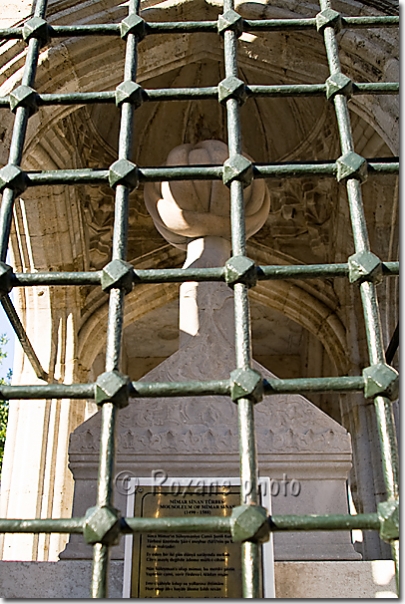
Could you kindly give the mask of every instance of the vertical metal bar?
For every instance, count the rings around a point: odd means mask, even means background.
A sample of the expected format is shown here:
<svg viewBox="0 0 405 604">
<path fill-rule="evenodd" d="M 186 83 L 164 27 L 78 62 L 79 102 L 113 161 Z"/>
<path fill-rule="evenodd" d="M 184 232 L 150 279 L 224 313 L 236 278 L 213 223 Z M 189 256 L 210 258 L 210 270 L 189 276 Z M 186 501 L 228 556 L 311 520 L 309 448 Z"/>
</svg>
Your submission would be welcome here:
<svg viewBox="0 0 405 604">
<path fill-rule="evenodd" d="M 374 400 L 381 450 L 384 480 L 388 498 L 398 498 L 398 473 L 399 465 L 398 450 L 392 406 L 389 400 L 382 396 L 377 396 Z M 360 284 L 360 289 L 366 332 L 370 364 L 385 363 L 385 356 L 376 287 L 374 283 L 366 281 Z M 348 178 L 347 183 L 347 192 L 355 249 L 356 253 L 370 250 L 368 235 L 360 182 L 354 178 Z M 346 153 L 354 150 L 347 100 L 344 94 L 335 94 L 334 102 L 342 153 Z M 339 51 L 335 32 L 332 26 L 327 26 L 324 31 L 324 38 L 330 74 L 341 72 L 341 67 L 339 59 Z M 392 547 L 396 571 L 397 587 L 399 582 L 398 546 L 395 542 Z M 319 0 L 322 11 L 331 7 L 331 0 Z"/>
<path fill-rule="evenodd" d="M 238 401 L 239 447 L 240 454 L 241 504 L 258 504 L 258 479 L 256 446 L 254 426 L 253 402 L 246 398 Z M 234 289 L 235 331 L 236 363 L 238 368 L 247 369 L 251 367 L 251 341 L 248 287 L 244 284 L 235 284 Z M 242 544 L 242 581 L 244 598 L 256 598 L 261 597 L 261 576 L 260 547 L 257 543 L 247 542 Z M 233 255 L 246 255 L 245 217 L 243 185 L 238 181 L 233 181 L 230 186 L 232 250 Z M 228 143 L 230 157 L 241 153 L 241 127 L 238 103 L 236 99 L 228 99 L 226 103 Z M 236 33 L 227 29 L 224 33 L 224 51 L 225 77 L 238 76 L 237 47 L 238 41 Z M 233 0 L 224 0 L 224 12 L 235 8 Z"/>
<path fill-rule="evenodd" d="M 102 424 L 100 440 L 100 458 L 98 478 L 98 485 L 97 506 L 112 506 L 113 476 L 115 449 L 115 434 L 117 410 L 113 403 L 107 402 L 102 405 Z M 119 369 L 121 349 L 124 307 L 124 293 L 122 289 L 115 288 L 110 291 L 107 335 L 106 358 L 106 372 Z M 129 188 L 123 185 L 118 185 L 116 189 L 112 259 L 126 260 L 128 232 L 128 216 Z M 109 546 L 100 544 L 94 546 L 91 592 L 92 598 L 107 598 L 108 592 Z M 131 159 L 132 145 L 132 133 L 134 117 L 134 107 L 129 103 L 122 104 L 118 151 L 118 159 Z M 135 81 L 137 65 L 137 38 L 133 33 L 127 36 L 124 75 L 125 80 Z M 129 14 L 136 14 L 139 10 L 140 0 L 129 0 Z"/>
<path fill-rule="evenodd" d="M 29 116 L 29 107 L 17 107 L 13 128 L 8 164 L 20 165 L 21 163 L 24 144 Z M 0 210 L 0 261 L 5 262 L 7 254 L 12 218 L 12 214 L 15 196 L 14 191 L 10 188 L 5 188 L 3 193 L 2 202 Z M 22 81 L 22 85 L 33 87 L 35 82 L 35 78 L 39 55 L 40 47 L 40 40 L 35 37 L 29 40 L 24 70 Z M 34 16 L 44 18 L 46 14 L 47 4 L 48 0 L 37 0 Z"/>
</svg>

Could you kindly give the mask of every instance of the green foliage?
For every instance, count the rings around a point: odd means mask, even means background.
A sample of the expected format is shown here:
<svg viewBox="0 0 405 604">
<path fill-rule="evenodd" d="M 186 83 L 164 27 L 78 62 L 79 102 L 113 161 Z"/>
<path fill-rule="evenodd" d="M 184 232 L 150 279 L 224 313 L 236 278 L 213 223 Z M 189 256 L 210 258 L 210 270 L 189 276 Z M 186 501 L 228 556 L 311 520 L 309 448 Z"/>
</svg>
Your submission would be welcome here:
<svg viewBox="0 0 405 604">
<path fill-rule="evenodd" d="M 0 400 L 0 473 L 1 470 L 3 459 L 7 425 L 8 420 L 9 408 L 9 402 L 4 400 Z M 7 339 L 5 335 L 0 335 L 0 365 L 7 356 L 7 354 L 3 348 L 7 343 Z M 9 383 L 12 375 L 11 368 L 8 372 L 6 379 L 0 377 L 0 385 Z"/>
</svg>

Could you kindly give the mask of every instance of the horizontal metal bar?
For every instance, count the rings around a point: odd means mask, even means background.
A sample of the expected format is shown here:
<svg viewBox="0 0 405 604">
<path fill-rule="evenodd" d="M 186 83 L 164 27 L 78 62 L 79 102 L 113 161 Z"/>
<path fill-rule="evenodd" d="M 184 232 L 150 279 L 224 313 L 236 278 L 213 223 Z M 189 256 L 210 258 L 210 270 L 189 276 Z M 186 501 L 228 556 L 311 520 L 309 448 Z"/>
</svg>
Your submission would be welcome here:
<svg viewBox="0 0 405 604">
<path fill-rule="evenodd" d="M 20 286 L 36 286 L 40 285 L 47 286 L 66 286 L 70 285 L 74 286 L 81 285 L 99 285 L 101 282 L 102 271 L 86 271 L 82 272 L 56 272 L 22 273 L 14 273 L 11 279 L 11 283 L 13 287 Z"/>
<path fill-rule="evenodd" d="M 134 279 L 135 283 L 182 283 L 186 281 L 212 282 L 221 281 L 225 281 L 225 267 L 218 267 L 216 268 L 198 268 L 174 269 L 170 268 L 166 269 L 134 269 Z"/>
<path fill-rule="evenodd" d="M 258 266 L 258 280 L 273 280 L 297 278 L 302 279 L 320 278 L 345 277 L 349 274 L 349 268 L 347 263 L 333 264 L 305 265 L 276 265 Z"/>
<path fill-rule="evenodd" d="M 356 529 L 371 530 L 380 530 L 380 523 L 377 512 L 368 514 L 348 515 L 329 514 L 331 515 L 274 515 L 269 518 L 270 528 L 271 532 L 292 531 L 337 530 L 352 530 Z"/>
<path fill-rule="evenodd" d="M 386 28 L 393 27 L 398 27 L 400 22 L 399 20 L 399 16 L 391 15 L 384 16 L 372 16 L 366 17 L 362 16 L 356 17 L 342 17 L 342 23 L 343 27 L 358 28 L 377 28 L 382 27 Z"/>
<path fill-rule="evenodd" d="M 346 263 L 298 265 L 270 265 L 257 267 L 258 276 L 258 280 L 293 279 L 329 278 L 336 277 L 345 277 L 349 275 L 349 265 Z M 382 262 L 383 276 L 395 276 L 399 274 L 399 262 Z"/>
<path fill-rule="evenodd" d="M 244 31 L 279 31 L 312 29 L 316 29 L 316 18 L 304 18 L 302 19 L 282 19 L 244 20 Z M 393 27 L 398 27 L 399 23 L 399 17 L 395 16 L 363 17 L 342 17 L 342 27 L 351 29 L 360 28 Z"/>
<path fill-rule="evenodd" d="M 153 382 L 133 381 L 130 385 L 129 396 L 139 398 L 172 397 L 205 396 L 212 395 L 229 396 L 231 392 L 231 380 L 210 380 L 208 381 L 161 382 Z M 341 377 L 326 377 L 283 379 L 278 378 L 263 380 L 264 392 L 265 396 L 274 395 L 282 393 L 298 393 L 336 391 L 361 391 L 364 387 L 364 380 L 362 376 L 343 376 Z M 65 398 L 78 399 L 93 399 L 95 392 L 95 383 L 71 384 L 19 385 L 0 385 L 0 396 L 6 400 L 21 399 L 61 399 Z"/>
<path fill-rule="evenodd" d="M 87 384 L 74 384 L 70 385 L 60 384 L 28 385 L 0 385 L 0 397 L 5 400 L 26 399 L 86 399 L 90 399 L 94 398 L 94 390 L 95 386 L 92 382 Z"/>
<path fill-rule="evenodd" d="M 108 181 L 109 170 L 103 169 L 85 169 L 58 170 L 37 172 L 27 172 L 27 182 L 28 186 L 41 186 L 67 184 L 101 184 Z"/>
<path fill-rule="evenodd" d="M 332 391 L 336 392 L 353 391 L 362 391 L 364 388 L 364 378 L 361 376 L 343 376 L 341 377 L 323 377 L 307 378 L 285 379 L 269 379 L 263 380 L 264 390 L 265 395 L 284 393 L 290 394 L 295 393 L 323 392 Z"/>
<path fill-rule="evenodd" d="M 115 91 L 107 91 L 99 92 L 98 91 L 81 93 L 79 92 L 69 93 L 37 94 L 37 106 L 64 105 L 82 105 L 99 103 L 100 104 L 115 104 L 116 100 L 116 95 Z M 218 87 L 212 86 L 213 87 L 187 88 L 143 89 L 143 100 L 151 102 L 163 100 L 170 101 L 202 99 L 216 99 L 218 94 Z M 9 107 L 9 96 L 4 97 L 0 97 L 0 107 Z"/>
<path fill-rule="evenodd" d="M 6 40 L 13 39 L 21 39 L 22 41 L 23 33 L 23 28 L 21 27 L 13 27 L 9 28 L 0 28 L 0 39 Z"/>
<path fill-rule="evenodd" d="M 386 174 L 399 174 L 399 161 L 396 157 L 391 159 L 383 160 L 384 159 L 376 160 L 368 160 L 368 168 L 369 176 L 373 176 L 373 173 Z"/>
<path fill-rule="evenodd" d="M 146 182 L 159 182 L 163 180 L 169 181 L 182 180 L 193 180 L 197 179 L 204 180 L 222 180 L 223 166 L 189 166 L 167 167 L 149 168 L 139 168 L 139 180 Z"/>
<path fill-rule="evenodd" d="M 82 533 L 83 531 L 84 518 L 61 518 L 57 519 L 0 519 L 0 533 Z"/>
<path fill-rule="evenodd" d="M 48 26 L 50 36 L 54 38 L 67 37 L 65 36 L 74 37 L 88 35 L 113 36 L 120 36 L 120 24 L 93 24 L 89 25 L 80 25 Z"/>
<path fill-rule="evenodd" d="M 308 162 L 284 164 L 277 163 L 275 164 L 254 164 L 254 174 L 255 178 L 262 178 L 299 177 L 309 175 L 314 176 L 331 177 L 335 177 L 337 172 L 337 167 L 336 162 L 330 161 L 324 162 Z M 399 173 L 399 163 L 396 157 L 386 161 L 382 160 L 367 160 L 368 164 L 368 170 L 371 176 L 374 173 Z"/>
<path fill-rule="evenodd" d="M 324 96 L 326 92 L 326 84 L 274 85 L 269 86 L 248 84 L 246 88 L 247 95 L 252 98 L 269 97 L 297 97 Z M 116 98 L 115 91 L 104 91 L 100 92 L 99 92 L 40 94 L 37 95 L 37 102 L 38 106 L 61 105 L 82 105 L 98 103 L 103 104 L 115 104 Z M 211 87 L 143 89 L 144 101 L 154 102 L 163 100 L 170 101 L 193 100 L 197 98 L 201 100 L 216 99 L 218 95 L 218 86 Z M 379 83 L 353 83 L 353 95 L 376 94 L 399 94 L 399 82 L 381 82 Z M 9 107 L 9 96 L 0 97 L 0 107 Z"/>
<path fill-rule="evenodd" d="M 166 382 L 157 383 L 143 382 L 138 381 L 132 382 L 132 387 L 130 391 L 130 396 L 143 398 L 166 397 L 189 396 L 222 395 L 226 396 L 230 395 L 231 385 L 229 380 L 212 380 L 210 381 Z"/>
<path fill-rule="evenodd" d="M 378 83 L 353 83 L 353 90 L 352 94 L 356 95 L 369 94 L 399 94 L 399 82 L 380 82 Z"/>
<path fill-rule="evenodd" d="M 154 284 L 161 283 L 182 283 L 187 281 L 210 282 L 225 281 L 225 268 L 220 266 L 215 268 L 201 268 L 133 269 L 134 283 Z M 346 277 L 349 273 L 348 263 L 334 264 L 299 265 L 263 265 L 257 266 L 257 280 L 307 279 L 320 278 Z M 13 287 L 46 286 L 66 286 L 97 285 L 101 283 L 102 271 L 86 271 L 82 272 L 50 272 L 28 273 L 16 273 L 11 276 L 11 283 Z M 382 262 L 383 276 L 397 276 L 399 272 L 399 262 Z"/>
<path fill-rule="evenodd" d="M 135 533 L 155 532 L 164 533 L 183 533 L 212 532 L 231 533 L 231 517 L 222 517 L 218 516 L 210 517 L 188 516 L 186 517 L 146 518 L 124 518 L 121 524 L 121 530 L 124 534 Z"/>
<path fill-rule="evenodd" d="M 200 100 L 217 98 L 218 92 L 218 86 L 211 86 L 209 87 L 202 87 L 172 88 L 150 89 L 144 89 L 145 97 L 146 101 L 173 100 L 173 101 L 180 100 L 193 100 L 197 98 Z"/>
<path fill-rule="evenodd" d="M 247 94 L 251 97 L 289 97 L 302 96 L 306 97 L 315 96 L 324 96 L 326 93 L 326 84 L 310 84 L 288 85 L 274 85 L 270 86 L 249 84 L 245 86 Z M 399 83 L 395 82 L 369 83 L 357 83 L 353 82 L 353 95 L 374 94 L 397 94 L 399 91 Z"/>
<path fill-rule="evenodd" d="M 213 33 L 218 34 L 218 28 L 217 21 L 214 21 L 195 21 L 173 22 L 147 22 L 146 29 L 148 34 L 168 34 L 180 32 L 183 33 Z"/>
<path fill-rule="evenodd" d="M 116 96 L 115 91 L 102 91 L 98 92 L 78 92 L 66 93 L 44 94 L 37 94 L 37 103 L 39 106 L 44 105 L 44 106 L 51 105 L 71 105 L 82 104 L 105 103 L 115 103 Z"/>
<path fill-rule="evenodd" d="M 282 19 L 244 20 L 244 31 L 298 31 L 308 29 L 316 29 L 316 18 L 305 18 L 303 19 Z M 146 22 L 147 34 L 167 34 L 179 32 L 186 33 L 217 33 L 217 21 L 186 21 L 182 22 Z M 91 25 L 79 25 L 49 26 L 49 32 L 52 38 L 87 36 L 88 35 L 107 36 L 120 36 L 120 24 L 93 24 Z M 342 17 L 342 27 L 353 29 L 358 28 L 384 28 L 395 27 L 399 26 L 399 16 L 379 16 L 377 17 Z M 23 39 L 23 27 L 13 27 L 11 28 L 0 28 L 0 39 Z"/>
<path fill-rule="evenodd" d="M 380 530 L 380 522 L 377 513 L 354 515 L 344 514 L 314 515 L 274 515 L 268 517 L 270 532 L 350 530 L 358 529 L 369 530 Z M 138 518 L 129 517 L 121 519 L 121 534 L 142 533 L 182 533 L 215 532 L 230 533 L 232 528 L 232 517 L 215 516 L 210 518 L 202 518 L 198 516 L 186 516 L 188 517 Z M 85 518 L 79 517 L 68 519 L 0 519 L 0 533 L 83 533 Z"/>
<path fill-rule="evenodd" d="M 248 32 L 261 31 L 267 32 L 276 31 L 292 31 L 290 30 L 299 31 L 309 29 L 316 29 L 316 18 L 299 18 L 297 19 L 266 19 L 258 20 L 244 19 L 244 31 Z"/>
<path fill-rule="evenodd" d="M 362 391 L 364 387 L 364 380 L 362 376 L 344 376 L 340 377 L 327 377 L 284 379 L 278 378 L 263 380 L 264 392 L 265 396 L 287 393 L 324 392 L 329 391 L 343 392 L 348 391 Z M 231 382 L 227 380 L 215 380 L 203 382 L 194 381 L 184 382 L 132 382 L 131 396 L 140 398 L 190 396 L 220 395 L 229 396 L 231 391 Z"/>
<path fill-rule="evenodd" d="M 186 180 L 222 180 L 223 166 L 198 166 L 168 166 L 162 167 L 140 168 L 138 173 L 140 182 L 152 182 Z M 104 169 L 74 169 L 70 170 L 62 170 L 35 172 L 27 172 L 27 185 L 32 186 L 40 186 L 62 184 L 100 184 L 108 181 L 109 170 Z M 315 176 L 334 177 L 337 171 L 336 162 L 332 161 L 325 162 L 315 162 L 276 164 L 255 164 L 253 169 L 255 178 L 299 177 L 308 175 Z M 397 158 L 384 160 L 367 160 L 370 176 L 374 173 L 395 174 L 399 173 L 399 162 Z"/>
</svg>

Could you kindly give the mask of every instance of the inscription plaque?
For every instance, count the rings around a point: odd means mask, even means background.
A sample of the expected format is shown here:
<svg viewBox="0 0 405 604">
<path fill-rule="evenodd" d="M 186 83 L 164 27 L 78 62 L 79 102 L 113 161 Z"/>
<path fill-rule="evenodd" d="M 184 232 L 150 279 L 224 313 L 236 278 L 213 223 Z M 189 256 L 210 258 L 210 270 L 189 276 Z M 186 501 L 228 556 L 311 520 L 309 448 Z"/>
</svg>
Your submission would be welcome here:
<svg viewBox="0 0 405 604">
<path fill-rule="evenodd" d="M 126 537 L 123 598 L 242 598 L 241 544 L 232 542 L 230 534 L 222 533 L 144 533 Z M 201 483 L 207 486 L 212 479 L 199 479 L 200 486 L 192 486 L 193 479 L 180 479 L 176 486 L 157 486 L 147 478 L 134 481 L 134 491 L 128 495 L 127 516 L 151 518 L 185 517 L 189 515 L 203 517 L 230 516 L 233 507 L 240 505 L 240 487 L 237 479 L 216 484 L 214 488 L 201 487 Z M 271 540 L 263 546 L 264 598 L 274 598 L 273 549 Z M 260 479 L 261 502 L 270 510 L 270 499 L 266 479 Z"/>
<path fill-rule="evenodd" d="M 232 542 L 230 535 L 220 533 L 202 534 L 192 534 L 145 534 L 137 535 L 133 538 L 131 597 L 140 598 L 242 598 L 241 573 L 241 545 Z M 230 515 L 232 508 L 240 504 L 240 487 L 223 487 L 213 494 L 198 492 L 197 488 L 182 488 L 176 496 L 170 487 L 159 487 L 154 489 L 144 488 L 137 496 L 135 502 L 135 516 L 146 517 L 164 517 L 193 515 L 210 516 Z"/>
</svg>

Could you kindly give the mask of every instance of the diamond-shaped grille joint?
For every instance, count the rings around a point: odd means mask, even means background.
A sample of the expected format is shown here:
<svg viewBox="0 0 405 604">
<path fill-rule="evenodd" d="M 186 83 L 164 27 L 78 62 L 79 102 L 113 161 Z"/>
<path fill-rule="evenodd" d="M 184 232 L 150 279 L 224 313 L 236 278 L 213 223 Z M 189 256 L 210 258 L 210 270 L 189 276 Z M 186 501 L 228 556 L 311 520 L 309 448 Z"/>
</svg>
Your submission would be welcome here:
<svg viewBox="0 0 405 604">
<path fill-rule="evenodd" d="M 124 185 L 132 189 L 136 188 L 138 185 L 138 170 L 136 165 L 128 160 L 124 159 L 120 159 L 115 162 L 110 166 L 109 173 L 109 183 L 112 188 L 114 188 L 118 185 Z"/>
<path fill-rule="evenodd" d="M 25 22 L 23 29 L 23 37 L 24 41 L 28 43 L 30 39 L 35 38 L 39 39 L 41 47 L 45 45 L 50 41 L 50 37 L 49 30 L 47 22 L 43 19 L 39 17 L 34 17 Z"/>
<path fill-rule="evenodd" d="M 111 507 L 104 506 L 102 507 L 94 507 L 90 508 L 86 511 L 85 520 L 83 531 L 83 535 L 86 543 L 90 544 L 101 543 L 105 545 L 116 545 L 118 542 L 120 534 L 120 518 L 119 511 Z"/>
<path fill-rule="evenodd" d="M 253 164 L 246 158 L 239 154 L 237 154 L 225 161 L 223 171 L 223 183 L 228 186 L 235 180 L 242 182 L 243 186 L 246 187 L 250 185 L 253 179 Z"/>
<path fill-rule="evenodd" d="M 384 363 L 379 363 L 363 369 L 363 376 L 365 381 L 364 390 L 365 398 L 373 398 L 376 396 L 383 396 L 388 398 L 392 401 L 394 401 L 398 398 L 399 392 L 399 376 L 397 371 L 392 367 Z"/>
<path fill-rule="evenodd" d="M 252 541 L 258 543 L 263 543 L 269 540 L 270 535 L 268 518 L 266 509 L 261 506 L 255 505 L 244 505 L 233 508 L 231 516 L 231 527 L 232 541 L 237 542 Z"/>
<path fill-rule="evenodd" d="M 232 9 L 229 9 L 223 15 L 219 15 L 218 22 L 218 33 L 222 35 L 225 31 L 230 30 L 234 31 L 239 36 L 243 33 L 244 27 L 244 21 L 242 17 L 238 13 Z"/>
<path fill-rule="evenodd" d="M 219 102 L 224 103 L 229 99 L 232 98 L 237 100 L 239 105 L 241 105 L 246 101 L 247 97 L 247 92 L 246 87 L 244 82 L 238 78 L 233 76 L 231 76 L 219 82 L 218 89 L 218 98 Z"/>
<path fill-rule="evenodd" d="M 12 289 L 11 279 L 13 274 L 13 270 L 11 266 L 8 265 L 3 262 L 0 262 L 0 297 L 7 295 Z"/>
<path fill-rule="evenodd" d="M 124 261 L 116 259 L 107 264 L 103 269 L 101 279 L 101 286 L 104 291 L 108 291 L 113 288 L 123 288 L 126 294 L 132 292 L 133 282 L 133 268 L 131 264 Z"/>
<path fill-rule="evenodd" d="M 128 376 L 123 375 L 117 371 L 113 371 L 109 372 L 105 372 L 98 377 L 96 381 L 95 396 L 95 400 L 98 406 L 107 402 L 111 402 L 119 408 L 123 408 L 128 406 L 128 400 L 130 384 L 130 380 Z"/>
<path fill-rule="evenodd" d="M 121 38 L 125 39 L 130 34 L 134 34 L 138 40 L 142 40 L 147 34 L 145 21 L 139 16 L 134 14 L 132 14 L 127 17 L 121 21 L 120 26 L 120 32 Z"/>
<path fill-rule="evenodd" d="M 37 94 L 35 90 L 28 86 L 22 85 L 12 91 L 9 96 L 10 109 L 15 112 L 18 107 L 25 107 L 29 108 L 29 114 L 32 115 L 36 112 L 38 108 L 37 103 Z"/>
<path fill-rule="evenodd" d="M 382 264 L 379 258 L 371 252 L 367 251 L 363 251 L 352 255 L 348 258 L 349 272 L 349 279 L 350 283 L 360 283 L 364 281 L 371 281 L 377 284 L 383 279 Z"/>
<path fill-rule="evenodd" d="M 136 108 L 140 107 L 144 100 L 145 96 L 142 87 L 138 84 L 129 80 L 124 82 L 117 86 L 116 91 L 116 105 L 119 106 L 125 102 L 129 102 Z"/>
<path fill-rule="evenodd" d="M 27 181 L 26 174 L 17 166 L 13 164 L 8 164 L 1 169 L 0 170 L 0 193 L 7 187 L 11 188 L 16 194 L 22 193 L 27 187 Z"/>
<path fill-rule="evenodd" d="M 233 402 L 237 402 L 240 398 L 246 398 L 256 403 L 260 402 L 263 397 L 263 381 L 261 376 L 258 372 L 251 369 L 237 369 L 230 373 L 231 383 L 231 398 Z"/>
<path fill-rule="evenodd" d="M 337 73 L 330 76 L 326 81 L 326 95 L 327 99 L 331 99 L 337 94 L 342 94 L 349 98 L 353 90 L 353 85 L 351 79 L 342 73 Z"/>
<path fill-rule="evenodd" d="M 249 258 L 245 256 L 234 256 L 226 262 L 225 269 L 225 279 L 227 284 L 231 286 L 237 283 L 243 283 L 249 287 L 251 287 L 255 285 L 257 281 L 257 272 L 255 263 Z"/>
<path fill-rule="evenodd" d="M 325 27 L 333 27 L 336 33 L 339 32 L 342 26 L 341 15 L 336 11 L 332 9 L 328 8 L 320 12 L 316 16 L 316 25 L 318 32 L 322 33 Z"/>
<path fill-rule="evenodd" d="M 362 183 L 366 181 L 368 173 L 367 163 L 366 159 L 354 152 L 350 152 L 337 159 L 337 180 L 340 182 L 349 178 L 356 178 Z"/>
<path fill-rule="evenodd" d="M 390 542 L 399 538 L 399 503 L 398 499 L 390 499 L 377 505 L 377 511 L 380 523 L 380 535 L 381 539 L 387 542 Z"/>
</svg>

